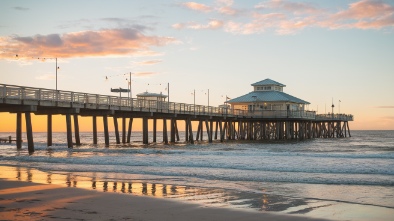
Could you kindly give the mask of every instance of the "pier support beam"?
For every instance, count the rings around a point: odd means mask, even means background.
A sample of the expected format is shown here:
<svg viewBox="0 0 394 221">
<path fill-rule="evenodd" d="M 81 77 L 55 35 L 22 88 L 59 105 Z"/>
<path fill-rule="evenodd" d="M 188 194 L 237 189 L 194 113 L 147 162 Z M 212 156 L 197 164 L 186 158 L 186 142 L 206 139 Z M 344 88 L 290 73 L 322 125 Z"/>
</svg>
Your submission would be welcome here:
<svg viewBox="0 0 394 221">
<path fill-rule="evenodd" d="M 109 145 L 109 138 L 108 123 L 108 118 L 105 114 L 105 116 L 103 116 L 103 122 L 104 130 L 105 144 L 107 148 Z"/>
<path fill-rule="evenodd" d="M 25 112 L 26 129 L 28 144 L 28 149 L 29 153 L 33 153 L 34 151 L 33 133 L 32 129 L 31 114 L 30 112 Z"/>
<path fill-rule="evenodd" d="M 192 124 L 190 119 L 187 119 L 188 128 L 189 132 L 189 140 L 191 144 L 194 144 L 193 132 L 192 128 Z"/>
<path fill-rule="evenodd" d="M 52 146 L 52 115 L 48 114 L 50 115 L 47 115 L 47 146 Z"/>
<path fill-rule="evenodd" d="M 71 119 L 71 115 L 70 114 L 66 114 L 66 120 L 67 136 L 67 140 L 68 148 L 73 148 L 72 135 Z"/>
<path fill-rule="evenodd" d="M 93 133 L 93 144 L 97 144 L 97 117 L 95 116 L 94 115 L 92 119 Z"/>
<path fill-rule="evenodd" d="M 18 150 L 20 150 L 22 146 L 22 113 L 18 112 L 17 114 L 16 125 L 16 145 Z"/>
<path fill-rule="evenodd" d="M 129 119 L 128 132 L 127 139 L 127 143 L 130 143 L 131 141 L 131 134 L 132 128 L 133 118 L 131 118 Z"/>
<path fill-rule="evenodd" d="M 148 118 L 144 117 L 143 120 L 143 144 L 148 144 Z"/>
<path fill-rule="evenodd" d="M 157 120 L 155 117 L 153 120 L 153 142 L 156 143 L 157 141 Z"/>
<path fill-rule="evenodd" d="M 117 117 L 115 115 L 113 118 L 114 124 L 115 134 L 116 140 L 116 144 L 120 144 L 119 130 L 118 125 Z"/>
<path fill-rule="evenodd" d="M 126 118 L 124 117 L 122 117 L 122 143 L 125 144 L 126 142 Z"/>
<path fill-rule="evenodd" d="M 170 123 L 171 124 L 170 129 L 171 130 L 170 133 L 171 133 L 170 138 L 170 142 L 173 143 L 175 142 L 175 118 L 171 118 Z"/>
<path fill-rule="evenodd" d="M 189 140 L 189 122 L 187 118 L 185 121 L 185 141 L 188 142 Z"/>
<path fill-rule="evenodd" d="M 81 143 L 80 144 L 79 128 L 78 115 L 76 114 L 75 113 L 73 117 L 74 119 L 74 129 L 75 137 L 76 145 L 80 145 Z"/>
<path fill-rule="evenodd" d="M 166 144 L 168 144 L 168 140 L 167 129 L 167 121 L 164 117 L 163 122 L 163 142 Z"/>
</svg>

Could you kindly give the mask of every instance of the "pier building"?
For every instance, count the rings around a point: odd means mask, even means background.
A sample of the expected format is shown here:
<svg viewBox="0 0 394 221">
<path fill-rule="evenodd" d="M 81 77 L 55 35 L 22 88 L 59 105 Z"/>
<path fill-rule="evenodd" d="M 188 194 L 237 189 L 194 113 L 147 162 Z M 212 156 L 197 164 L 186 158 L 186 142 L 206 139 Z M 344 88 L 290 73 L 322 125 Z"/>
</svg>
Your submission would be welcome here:
<svg viewBox="0 0 394 221">
<path fill-rule="evenodd" d="M 227 103 L 231 104 L 231 108 L 234 109 L 244 110 L 250 112 L 258 112 L 281 111 L 305 111 L 305 106 L 311 104 L 308 102 L 283 92 L 285 85 L 277 82 L 268 78 L 250 85 L 253 86 L 253 91 L 249 93 L 227 101 Z"/>
<path fill-rule="evenodd" d="M 299 140 L 317 138 L 337 138 L 350 136 L 349 121 L 353 121 L 353 116 L 349 114 L 334 114 L 318 115 L 313 111 L 305 110 L 306 101 L 296 98 L 283 92 L 284 85 L 274 81 L 268 79 L 252 84 L 254 91 L 244 96 L 230 100 L 231 108 L 226 105 L 217 107 L 164 101 L 165 95 L 144 96 L 144 92 L 136 98 L 111 96 L 70 91 L 65 91 L 14 85 L 0 84 L 0 112 L 7 112 L 16 114 L 16 145 L 19 150 L 22 146 L 22 113 L 25 117 L 27 142 L 29 152 L 34 153 L 34 147 L 31 114 L 47 116 L 47 145 L 52 147 L 52 115 L 65 115 L 67 147 L 71 148 L 81 144 L 79 133 L 79 117 L 92 117 L 93 144 L 97 144 L 97 117 L 101 117 L 103 122 L 105 145 L 109 146 L 108 118 L 113 118 L 116 144 L 124 143 L 130 143 L 133 119 L 138 118 L 142 119 L 142 140 L 145 145 L 149 143 L 148 131 L 153 131 L 153 142 L 157 142 L 157 121 L 162 120 L 163 143 L 174 143 L 180 141 L 177 121 L 185 121 L 185 142 L 193 143 L 198 140 L 202 141 L 206 132 L 207 142 L 219 141 L 240 140 L 270 141 L 275 140 Z M 148 129 L 148 121 L 152 122 L 153 128 Z M 121 121 L 121 131 L 119 128 L 118 121 L 119 117 Z M 74 124 L 74 132 L 71 123 L 72 117 Z M 193 125 L 197 125 L 194 131 Z"/>
</svg>

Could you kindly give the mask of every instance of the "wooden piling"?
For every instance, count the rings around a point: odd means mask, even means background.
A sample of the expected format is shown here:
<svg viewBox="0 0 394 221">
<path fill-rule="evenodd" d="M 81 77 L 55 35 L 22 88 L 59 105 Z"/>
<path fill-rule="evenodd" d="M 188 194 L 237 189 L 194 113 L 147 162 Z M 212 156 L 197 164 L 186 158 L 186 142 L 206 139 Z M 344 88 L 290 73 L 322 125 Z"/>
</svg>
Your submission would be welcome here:
<svg viewBox="0 0 394 221">
<path fill-rule="evenodd" d="M 153 142 L 156 143 L 157 135 L 157 120 L 155 117 L 153 120 Z"/>
<path fill-rule="evenodd" d="M 32 130 L 31 113 L 29 112 L 25 112 L 25 117 L 26 129 L 28 144 L 28 151 L 29 153 L 33 153 L 34 151 L 33 132 Z"/>
<path fill-rule="evenodd" d="M 48 114 L 47 117 L 47 146 L 52 146 L 52 115 Z"/>
<path fill-rule="evenodd" d="M 76 114 L 75 113 L 73 117 L 74 119 L 74 129 L 75 137 L 76 145 L 80 145 L 81 144 L 80 141 L 79 128 L 78 115 Z"/>
<path fill-rule="evenodd" d="M 124 117 L 122 117 L 122 143 L 125 144 L 126 142 L 126 118 Z"/>
<path fill-rule="evenodd" d="M 170 134 L 171 134 L 170 137 L 170 142 L 173 143 L 175 142 L 175 119 L 173 118 L 171 118 L 170 123 L 170 131 L 171 129 Z"/>
<path fill-rule="evenodd" d="M 68 112 L 68 114 L 66 114 L 66 120 L 67 136 L 67 140 L 68 148 L 73 148 L 72 135 L 71 117 L 71 116 Z"/>
<path fill-rule="evenodd" d="M 194 144 L 193 132 L 192 128 L 192 124 L 190 118 L 188 118 L 187 120 L 188 122 L 189 134 L 190 138 L 189 136 L 189 142 L 190 140 L 191 144 Z"/>
<path fill-rule="evenodd" d="M 128 130 L 127 139 L 127 143 L 130 143 L 131 141 L 131 136 L 132 128 L 133 118 L 131 118 L 129 119 Z"/>
<path fill-rule="evenodd" d="M 92 119 L 93 135 L 93 144 L 97 144 L 97 117 L 95 116 L 93 116 Z"/>
<path fill-rule="evenodd" d="M 189 140 L 189 123 L 187 118 L 185 121 L 185 141 L 188 142 Z"/>
<path fill-rule="evenodd" d="M 177 121 L 175 118 L 175 129 L 176 141 L 180 141 L 178 128 L 177 125 Z"/>
<path fill-rule="evenodd" d="M 103 117 L 104 136 L 105 138 L 105 144 L 108 148 L 109 144 L 109 138 L 108 123 L 108 118 L 105 114 Z"/>
<path fill-rule="evenodd" d="M 120 140 L 119 131 L 117 117 L 115 116 L 113 116 L 114 126 L 116 140 L 116 144 L 120 144 Z"/>
<path fill-rule="evenodd" d="M 167 129 L 167 121 L 164 117 L 163 122 L 163 142 L 166 144 L 168 144 L 168 140 Z"/>
<path fill-rule="evenodd" d="M 22 146 L 22 118 L 21 120 L 22 116 L 22 113 L 18 112 L 17 114 L 16 125 L 16 145 L 18 150 L 20 150 Z"/>
<path fill-rule="evenodd" d="M 149 118 L 145 117 L 143 119 L 143 144 L 148 144 L 148 119 Z"/>
</svg>

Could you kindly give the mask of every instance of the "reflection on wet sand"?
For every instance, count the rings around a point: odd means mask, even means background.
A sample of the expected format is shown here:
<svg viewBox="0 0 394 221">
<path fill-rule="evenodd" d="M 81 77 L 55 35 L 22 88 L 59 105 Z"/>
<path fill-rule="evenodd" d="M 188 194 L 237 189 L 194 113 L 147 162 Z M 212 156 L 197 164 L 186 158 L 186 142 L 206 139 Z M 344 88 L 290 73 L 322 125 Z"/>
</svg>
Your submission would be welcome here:
<svg viewBox="0 0 394 221">
<path fill-rule="evenodd" d="M 80 188 L 105 192 L 110 192 L 143 196 L 150 196 L 162 198 L 172 198 L 182 200 L 192 201 L 198 203 L 218 207 L 242 208 L 266 211 L 283 211 L 291 207 L 303 205 L 308 205 L 304 200 L 279 196 L 275 196 L 261 193 L 243 192 L 232 190 L 209 188 L 203 188 L 188 186 L 162 184 L 156 183 L 129 181 L 110 181 L 106 180 L 100 181 L 95 177 L 87 177 L 77 176 L 72 173 L 57 173 L 45 172 L 35 169 L 20 167 L 13 167 L 1 166 L 0 177 L 5 179 L 46 184 L 53 184 L 64 185 L 71 188 Z"/>
</svg>

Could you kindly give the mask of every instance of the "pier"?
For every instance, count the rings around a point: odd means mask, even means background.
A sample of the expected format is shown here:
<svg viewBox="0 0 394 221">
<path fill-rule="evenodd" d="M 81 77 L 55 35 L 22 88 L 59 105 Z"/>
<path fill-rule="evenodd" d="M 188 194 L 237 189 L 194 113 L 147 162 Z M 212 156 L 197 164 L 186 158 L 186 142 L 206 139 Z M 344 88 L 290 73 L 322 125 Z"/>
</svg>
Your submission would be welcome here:
<svg viewBox="0 0 394 221">
<path fill-rule="evenodd" d="M 315 111 L 297 110 L 240 110 L 224 106 L 218 107 L 161 101 L 139 99 L 86 93 L 20 86 L 14 85 L 0 84 L 0 112 L 7 112 L 16 114 L 16 145 L 19 150 L 22 146 L 22 114 L 25 118 L 28 149 L 30 153 L 34 152 L 34 142 L 32 129 L 31 114 L 47 116 L 47 145 L 52 147 L 52 115 L 64 115 L 67 131 L 66 141 L 69 148 L 81 144 L 79 134 L 79 117 L 92 117 L 93 144 L 97 144 L 97 117 L 102 117 L 104 129 L 105 145 L 109 146 L 109 134 L 108 125 L 109 118 L 113 118 L 115 133 L 116 143 L 130 143 L 131 131 L 133 119 L 138 118 L 142 119 L 142 138 L 143 144 L 148 144 L 149 138 L 148 120 L 153 121 L 153 142 L 157 142 L 157 121 L 161 120 L 163 124 L 162 130 L 164 143 L 174 143 L 180 141 L 178 126 L 178 121 L 184 121 L 185 141 L 192 143 L 198 140 L 204 140 L 204 134 L 207 134 L 205 140 L 209 142 L 216 140 L 223 142 L 227 140 L 299 140 L 317 138 L 338 138 L 351 136 L 348 122 L 353 120 L 353 116 L 345 114 L 329 114 L 317 115 Z M 119 130 L 118 119 L 121 119 L 121 135 Z M 73 121 L 75 142 L 73 142 L 73 136 L 72 119 Z M 193 125 L 198 125 L 195 132 Z"/>
</svg>

